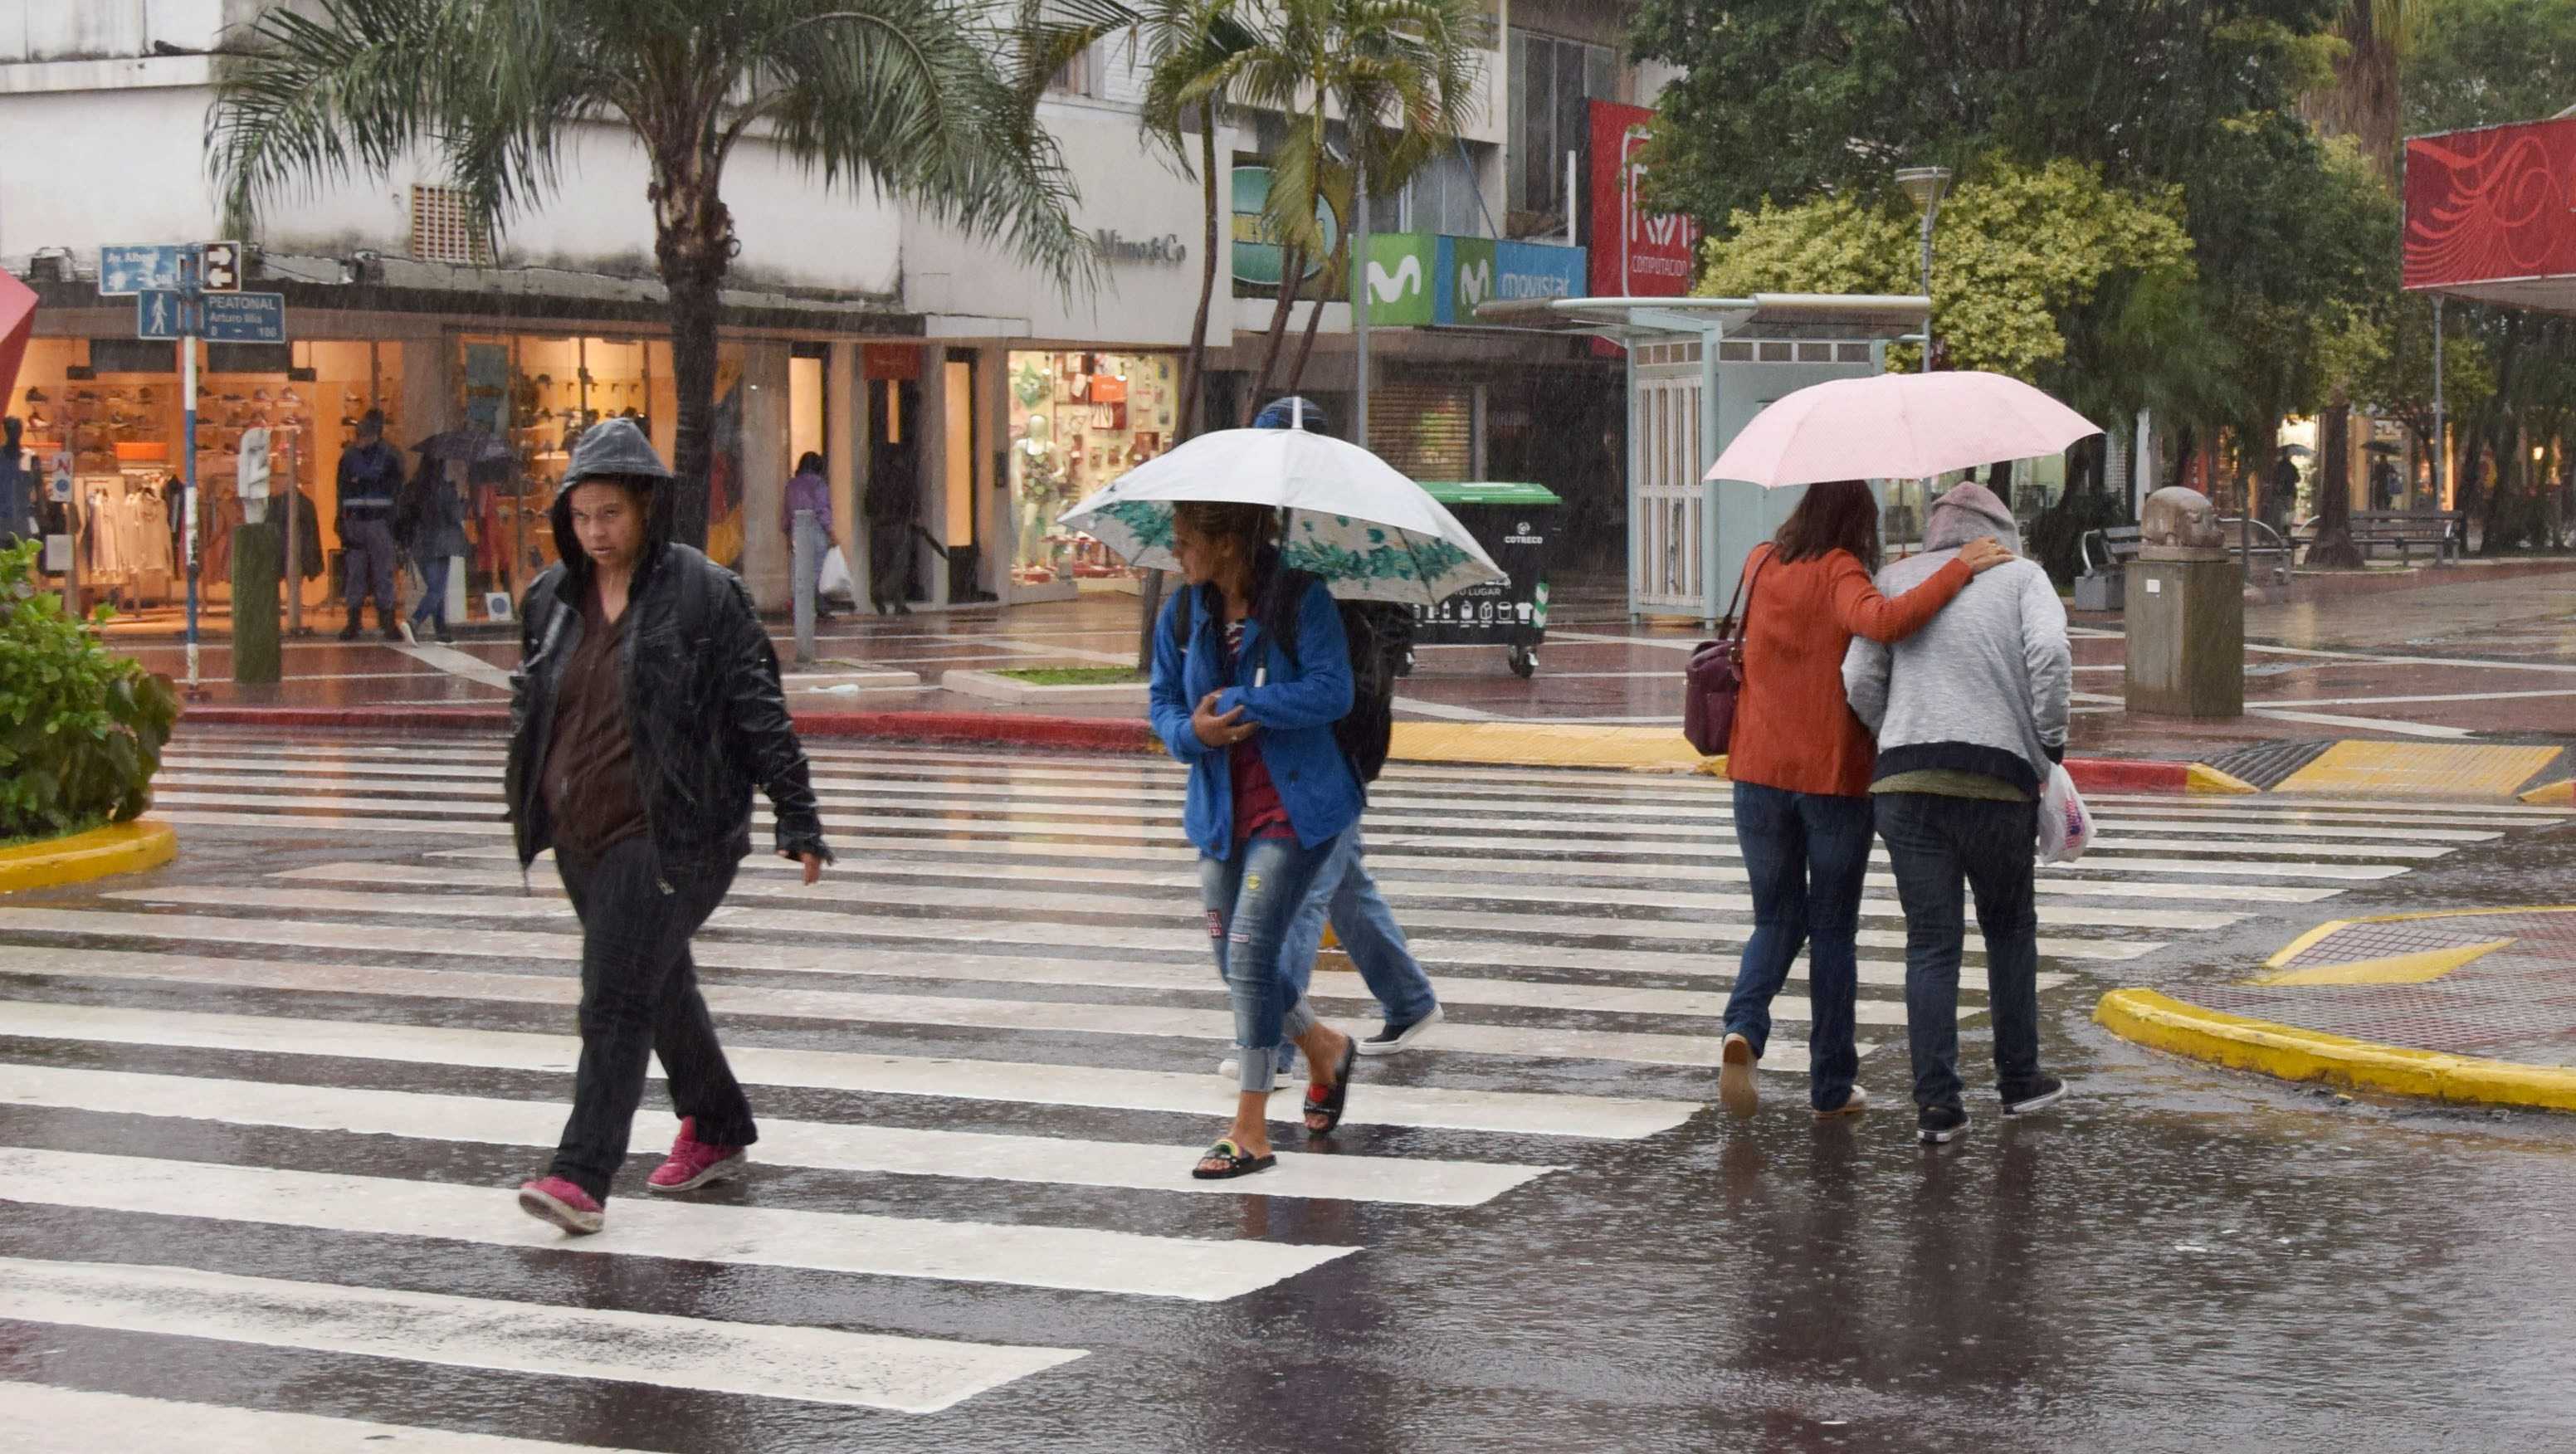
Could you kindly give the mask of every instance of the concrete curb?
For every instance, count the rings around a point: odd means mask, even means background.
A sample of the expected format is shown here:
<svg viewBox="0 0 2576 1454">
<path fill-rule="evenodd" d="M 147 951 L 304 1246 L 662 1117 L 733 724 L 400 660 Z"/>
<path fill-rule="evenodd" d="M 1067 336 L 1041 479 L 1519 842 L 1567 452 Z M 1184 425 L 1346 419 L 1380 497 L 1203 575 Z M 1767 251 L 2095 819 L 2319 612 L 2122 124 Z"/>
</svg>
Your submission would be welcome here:
<svg viewBox="0 0 2576 1454">
<path fill-rule="evenodd" d="M 65 885 L 154 868 L 172 861 L 177 852 L 177 834 L 168 824 L 139 819 L 41 843 L 0 850 L 0 894 Z"/>
<path fill-rule="evenodd" d="M 1150 684 L 1143 682 L 1048 686 L 1021 681 L 998 672 L 959 668 L 941 673 L 939 689 L 963 695 L 1016 704 L 1041 703 L 1124 703 L 1141 704 L 1149 700 Z"/>
<path fill-rule="evenodd" d="M 2232 1068 L 2252 1070 L 2289 1081 L 2315 1081 L 2457 1103 L 2576 1111 L 2576 1071 L 2385 1045 L 2212 1010 L 2143 988 L 2112 990 L 2100 1000 L 2094 1019 L 2117 1035 L 2141 1045 Z"/>
<path fill-rule="evenodd" d="M 1405 762 L 1698 774 L 1723 778 L 1724 758 L 1699 758 L 1675 730 L 1536 723 L 1398 722 L 1390 758 Z M 1162 742 L 1142 719 L 1068 717 L 1031 714 L 952 712 L 798 712 L 793 717 L 799 734 L 822 739 L 887 739 L 963 745 L 1001 745 L 1072 751 L 1162 752 Z M 508 710 L 497 707 L 302 707 L 225 704 L 191 707 L 183 720 L 200 724 L 299 728 L 492 730 L 507 728 Z M 2074 757 L 2066 764 L 2080 791 L 2091 793 L 2253 793 L 2257 789 L 2202 763 Z"/>
</svg>

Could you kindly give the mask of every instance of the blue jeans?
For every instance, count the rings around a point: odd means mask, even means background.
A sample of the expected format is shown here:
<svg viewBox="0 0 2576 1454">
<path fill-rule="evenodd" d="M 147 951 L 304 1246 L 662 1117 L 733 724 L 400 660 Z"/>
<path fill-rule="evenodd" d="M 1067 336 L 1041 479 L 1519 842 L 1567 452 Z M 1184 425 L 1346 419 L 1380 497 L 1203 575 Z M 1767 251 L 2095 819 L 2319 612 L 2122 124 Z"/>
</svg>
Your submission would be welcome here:
<svg viewBox="0 0 2576 1454">
<path fill-rule="evenodd" d="M 1995 1058 L 2000 1083 L 2009 1090 L 2039 1075 L 2035 887 L 2037 804 L 1893 792 L 1879 798 L 1878 827 L 1888 846 L 1907 922 L 1907 1014 L 1916 1103 L 1923 1107 L 1959 1107 L 1963 1085 L 1957 1066 L 1957 991 L 1964 936 L 1962 881 L 1972 891 L 1985 950 Z"/>
<path fill-rule="evenodd" d="M 447 626 L 445 611 L 450 563 L 450 558 L 444 555 L 422 555 L 415 560 L 424 580 L 424 594 L 409 618 L 415 626 L 426 620 L 434 620 L 438 629 L 444 631 Z"/>
<path fill-rule="evenodd" d="M 1293 838 L 1257 838 L 1237 842 L 1230 858 L 1200 857 L 1202 896 L 1216 966 L 1232 998 L 1241 1090 L 1268 1092 L 1272 1082 L 1272 1067 L 1283 1043 L 1312 1029 L 1316 1021 L 1301 991 L 1279 973 L 1282 943 L 1320 868 L 1331 857 L 1335 842 L 1308 850 Z"/>
<path fill-rule="evenodd" d="M 1734 822 L 1754 901 L 1756 926 L 1743 951 L 1736 982 L 1725 1011 L 1726 1030 L 1745 1035 L 1758 1058 L 1765 1048 L 1771 1025 L 1769 1007 L 1803 946 L 1809 953 L 1811 1106 L 1819 1110 L 1837 1109 L 1847 1099 L 1855 1078 L 1856 931 L 1871 840 L 1873 809 L 1871 799 L 1808 794 L 1741 782 L 1734 784 Z"/>
<path fill-rule="evenodd" d="M 1327 919 L 1391 1026 L 1407 1026 L 1431 1013 L 1437 999 L 1425 972 L 1411 955 L 1402 930 L 1362 861 L 1364 853 L 1361 831 L 1355 827 L 1341 836 L 1319 871 L 1282 948 L 1281 973 L 1302 996 L 1306 992 Z M 1292 1058 L 1283 1046 L 1280 1069 L 1287 1070 Z"/>
</svg>

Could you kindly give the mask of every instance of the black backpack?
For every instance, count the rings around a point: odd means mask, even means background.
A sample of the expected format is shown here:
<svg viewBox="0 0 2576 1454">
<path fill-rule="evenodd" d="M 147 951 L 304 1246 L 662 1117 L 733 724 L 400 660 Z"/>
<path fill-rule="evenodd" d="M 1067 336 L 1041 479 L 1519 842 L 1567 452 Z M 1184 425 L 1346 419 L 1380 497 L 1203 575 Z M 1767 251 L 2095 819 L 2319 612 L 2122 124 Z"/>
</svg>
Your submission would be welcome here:
<svg viewBox="0 0 2576 1454">
<path fill-rule="evenodd" d="M 1354 680 L 1353 705 L 1333 726 L 1334 739 L 1361 784 L 1373 783 L 1381 774 L 1391 748 L 1392 702 L 1396 679 L 1411 650 L 1415 613 L 1408 607 L 1386 603 L 1336 600 Z M 1308 586 L 1321 579 L 1309 572 L 1285 568 L 1276 572 L 1269 591 L 1255 613 L 1265 632 L 1302 672 L 1297 648 L 1299 607 Z M 1181 594 L 1172 612 L 1171 636 L 1186 656 L 1192 614 L 1188 592 Z"/>
</svg>

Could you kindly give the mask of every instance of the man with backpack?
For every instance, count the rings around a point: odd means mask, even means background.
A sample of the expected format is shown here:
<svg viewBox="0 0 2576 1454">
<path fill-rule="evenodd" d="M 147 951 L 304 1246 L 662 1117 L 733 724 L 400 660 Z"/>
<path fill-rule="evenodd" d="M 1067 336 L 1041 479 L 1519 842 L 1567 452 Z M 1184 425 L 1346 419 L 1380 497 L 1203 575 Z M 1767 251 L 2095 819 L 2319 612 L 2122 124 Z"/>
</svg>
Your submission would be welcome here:
<svg viewBox="0 0 2576 1454">
<path fill-rule="evenodd" d="M 1381 1008 L 1385 1021 L 1379 1033 L 1359 1040 L 1359 1054 L 1386 1055 L 1408 1048 L 1444 1017 L 1428 977 L 1410 952 L 1403 932 L 1365 865 L 1361 830 L 1354 824 L 1319 868 L 1281 947 L 1281 977 L 1304 996 L 1327 921 Z M 1399 666 L 1410 649 L 1414 617 L 1409 607 L 1376 602 L 1338 601 L 1354 679 L 1353 707 L 1334 727 L 1335 738 L 1363 790 L 1380 775 L 1391 744 L 1392 699 Z M 1255 428 L 1302 428 L 1311 432 L 1328 432 L 1327 416 L 1309 401 L 1280 399 L 1256 416 Z M 1292 1083 L 1294 1048 L 1282 1042 L 1277 1083 Z M 1228 1077 L 1237 1075 L 1237 1063 L 1229 1057 L 1219 1068 Z M 1293 657 L 1294 639 L 1282 638 Z"/>
</svg>

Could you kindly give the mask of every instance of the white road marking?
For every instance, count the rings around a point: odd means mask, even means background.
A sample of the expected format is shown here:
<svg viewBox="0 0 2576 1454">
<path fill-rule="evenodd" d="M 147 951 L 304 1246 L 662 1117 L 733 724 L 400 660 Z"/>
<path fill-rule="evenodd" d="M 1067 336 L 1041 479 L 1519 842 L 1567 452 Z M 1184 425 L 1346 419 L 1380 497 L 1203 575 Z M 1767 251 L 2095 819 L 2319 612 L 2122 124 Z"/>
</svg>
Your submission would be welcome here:
<svg viewBox="0 0 2576 1454">
<path fill-rule="evenodd" d="M 1356 1247 L 1166 1237 L 1078 1228 L 733 1206 L 631 1197 L 615 1199 L 605 1234 L 573 1239 L 524 1215 L 505 1190 L 479 1186 L 17 1147 L 0 1154 L 0 1201 L 368 1234 L 849 1274 L 996 1284 L 1211 1302 L 1246 1295 L 1360 1250 Z"/>
<path fill-rule="evenodd" d="M 9 1410 L 13 1446 L 25 1454 L 94 1454 L 104 1449 L 186 1450 L 190 1454 L 359 1454 L 369 1450 L 390 1454 L 642 1454 L 598 1445 L 575 1445 L 408 1425 L 396 1425 L 273 1410 L 213 1405 L 0 1381 L 0 1400 Z"/>
<path fill-rule="evenodd" d="M 927 1413 L 1084 1356 L 1083 1350 L 980 1344 L 532 1303 L 243 1276 L 178 1267 L 0 1258 L 0 1318 L 358 1355 L 426 1364 L 660 1385 L 678 1378 L 701 1391 Z"/>
<path fill-rule="evenodd" d="M 912 1096 L 1199 1115 L 1223 1112 L 1230 1090 L 1205 1074 L 1044 1063 L 734 1046 L 727 1055 L 745 1082 Z M 186 1013 L 101 1006 L 25 1008 L 42 1002 L 12 1001 L 11 1033 L 77 1039 L 143 1044 L 196 1044 L 188 1035 L 248 1034 L 251 1043 L 209 1042 L 207 1048 L 246 1048 L 271 1053 L 424 1061 L 545 1071 L 568 1070 L 563 1041 L 555 1036 L 412 1025 L 375 1031 L 370 1041 L 347 1037 L 339 1022 Z M 123 951 L 54 950 L 37 959 L 14 947 L 0 946 L 0 975 L 141 980 L 240 988 L 573 1007 L 579 987 L 567 978 L 265 960 L 198 959 Z M 1355 1106 L 1351 1122 L 1525 1135 L 1634 1140 L 1673 1128 L 1700 1110 L 1699 1102 L 1557 1093 L 1493 1091 L 1372 1083 L 1364 1112 Z M 710 986 L 708 1002 L 723 1013 L 840 1020 L 828 997 L 754 987 Z M 85 1012 L 69 1020 L 46 1018 L 75 1009 Z"/>
</svg>

